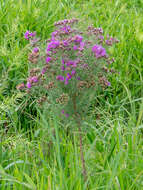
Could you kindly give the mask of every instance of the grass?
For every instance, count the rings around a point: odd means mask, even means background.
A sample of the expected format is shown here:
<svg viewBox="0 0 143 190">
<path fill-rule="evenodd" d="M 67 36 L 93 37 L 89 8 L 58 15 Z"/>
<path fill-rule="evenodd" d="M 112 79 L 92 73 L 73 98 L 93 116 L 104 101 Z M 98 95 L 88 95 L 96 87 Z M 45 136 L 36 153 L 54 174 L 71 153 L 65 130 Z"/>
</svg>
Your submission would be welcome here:
<svg viewBox="0 0 143 190">
<path fill-rule="evenodd" d="M 143 190 L 143 93 L 143 67 L 142 56 L 143 34 L 142 12 L 143 4 L 142 0 L 95 0 L 67 0 L 58 1 L 54 0 L 0 0 L 0 96 L 0 189 L 3 190 L 72 190 L 85 190 L 89 188 L 91 190 Z M 112 88 L 95 98 L 89 119 L 83 123 L 82 130 L 84 141 L 84 153 L 88 175 L 87 184 L 83 181 L 79 149 L 79 136 L 78 132 L 72 123 L 64 127 L 57 118 L 53 117 L 52 113 L 42 113 L 36 108 L 18 92 L 15 89 L 17 84 L 24 79 L 27 69 L 27 44 L 23 37 L 23 33 L 28 29 L 35 31 L 44 39 L 48 38 L 53 26 L 53 22 L 68 16 L 75 16 L 82 19 L 83 24 L 87 25 L 87 21 L 97 26 L 101 26 L 106 32 L 118 37 L 120 41 L 116 49 L 111 48 L 110 50 L 115 56 L 114 68 L 121 73 L 111 79 Z"/>
</svg>

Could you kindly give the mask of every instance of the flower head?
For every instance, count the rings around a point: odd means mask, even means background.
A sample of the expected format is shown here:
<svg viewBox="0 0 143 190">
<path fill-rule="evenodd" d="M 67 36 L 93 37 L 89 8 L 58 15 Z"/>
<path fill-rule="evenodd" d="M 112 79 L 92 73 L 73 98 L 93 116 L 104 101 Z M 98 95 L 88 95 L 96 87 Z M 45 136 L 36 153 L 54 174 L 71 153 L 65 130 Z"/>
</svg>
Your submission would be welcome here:
<svg viewBox="0 0 143 190">
<path fill-rule="evenodd" d="M 51 57 L 47 57 L 46 59 L 46 63 L 49 63 L 51 61 Z"/>
<path fill-rule="evenodd" d="M 78 35 L 77 35 L 73 38 L 76 40 L 73 40 L 77 43 L 78 43 L 82 42 L 83 38 L 82 36 Z"/>
<path fill-rule="evenodd" d="M 59 74 L 56 78 L 57 80 L 64 81 L 64 76 L 60 75 Z"/>
<path fill-rule="evenodd" d="M 27 82 L 26 86 L 28 87 L 26 88 L 31 88 L 32 86 L 30 82 Z"/>
<path fill-rule="evenodd" d="M 39 48 L 37 47 L 36 46 L 33 50 L 34 53 L 38 53 L 39 52 Z"/>
<path fill-rule="evenodd" d="M 27 30 L 24 35 L 25 39 L 29 40 L 30 38 L 35 36 L 36 34 L 36 32 L 33 32 L 33 33 Z"/>
<path fill-rule="evenodd" d="M 92 51 L 95 55 L 95 56 L 97 59 L 102 57 L 106 56 L 106 50 L 100 45 L 95 45 L 92 47 Z"/>
</svg>

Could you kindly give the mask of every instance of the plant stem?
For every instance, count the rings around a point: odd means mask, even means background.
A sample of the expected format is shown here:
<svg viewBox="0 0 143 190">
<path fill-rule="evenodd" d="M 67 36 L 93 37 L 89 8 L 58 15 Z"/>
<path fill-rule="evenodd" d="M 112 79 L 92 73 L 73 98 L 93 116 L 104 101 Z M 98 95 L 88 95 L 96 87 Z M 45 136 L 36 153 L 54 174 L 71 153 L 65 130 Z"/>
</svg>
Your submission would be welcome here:
<svg viewBox="0 0 143 190">
<path fill-rule="evenodd" d="M 83 141 L 81 131 L 81 126 L 80 117 L 78 113 L 77 113 L 76 98 L 76 94 L 74 94 L 73 97 L 73 105 L 75 114 L 75 118 L 77 123 L 79 132 L 80 144 L 80 153 L 81 157 L 82 167 L 83 171 L 82 172 L 84 179 L 85 182 L 87 179 L 87 173 L 85 165 L 85 161 L 83 151 Z"/>
</svg>

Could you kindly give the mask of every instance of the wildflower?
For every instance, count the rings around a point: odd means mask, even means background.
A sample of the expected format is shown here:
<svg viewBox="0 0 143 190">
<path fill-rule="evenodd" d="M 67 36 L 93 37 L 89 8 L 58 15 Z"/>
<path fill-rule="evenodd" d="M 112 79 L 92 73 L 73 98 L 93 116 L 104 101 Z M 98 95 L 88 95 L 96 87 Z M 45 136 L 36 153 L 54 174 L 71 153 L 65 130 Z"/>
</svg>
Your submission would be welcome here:
<svg viewBox="0 0 143 190">
<path fill-rule="evenodd" d="M 67 113 L 64 115 L 67 117 L 69 117 L 69 114 Z"/>
<path fill-rule="evenodd" d="M 66 112 L 63 110 L 60 112 L 63 114 Z"/>
<path fill-rule="evenodd" d="M 57 80 L 64 81 L 64 76 L 60 75 L 59 74 L 56 78 Z"/>
<path fill-rule="evenodd" d="M 51 61 L 51 57 L 47 57 L 46 59 L 46 63 L 49 63 Z"/>
<path fill-rule="evenodd" d="M 48 68 L 44 67 L 41 72 L 42 75 L 46 73 L 45 72 L 48 70 L 46 69 Z"/>
<path fill-rule="evenodd" d="M 83 38 L 82 36 L 78 35 L 77 35 L 73 38 L 75 39 L 74 42 L 78 43 L 82 42 Z"/>
<path fill-rule="evenodd" d="M 32 82 L 37 83 L 38 81 L 38 77 L 37 76 L 33 76 L 31 79 Z"/>
<path fill-rule="evenodd" d="M 63 64 L 61 67 L 62 72 L 63 71 L 65 70 L 65 66 Z"/>
<path fill-rule="evenodd" d="M 71 74 L 72 76 L 76 74 L 76 71 L 74 70 L 72 70 Z"/>
<path fill-rule="evenodd" d="M 84 50 L 85 42 L 80 42 L 80 47 L 78 48 L 80 51 Z"/>
<path fill-rule="evenodd" d="M 35 36 L 36 34 L 36 32 L 33 33 L 27 30 L 24 35 L 25 39 L 29 40 L 30 38 Z"/>
<path fill-rule="evenodd" d="M 26 31 L 24 35 L 25 39 L 29 40 L 29 35 L 30 31 Z"/>
<path fill-rule="evenodd" d="M 75 51 L 78 50 L 78 46 L 76 45 L 74 45 L 73 47 L 73 51 L 74 49 Z"/>
<path fill-rule="evenodd" d="M 94 52 L 97 59 L 102 57 L 106 56 L 106 50 L 100 45 L 94 45 L 92 48 L 93 53 Z"/>
<path fill-rule="evenodd" d="M 65 47 L 69 46 L 69 43 L 66 39 L 65 41 L 64 39 L 63 44 Z"/>
<path fill-rule="evenodd" d="M 33 50 L 34 53 L 38 53 L 39 52 L 39 48 L 37 47 L 36 46 Z"/>
<path fill-rule="evenodd" d="M 51 51 L 51 50 L 56 48 L 59 47 L 60 43 L 61 42 L 57 40 L 57 41 L 54 40 L 50 42 L 47 47 L 47 51 Z"/>
<path fill-rule="evenodd" d="M 107 86 L 111 86 L 111 84 L 108 80 L 107 82 Z"/>
<path fill-rule="evenodd" d="M 26 88 L 31 88 L 32 86 L 30 82 L 27 82 L 26 86 L 28 87 Z"/>
</svg>

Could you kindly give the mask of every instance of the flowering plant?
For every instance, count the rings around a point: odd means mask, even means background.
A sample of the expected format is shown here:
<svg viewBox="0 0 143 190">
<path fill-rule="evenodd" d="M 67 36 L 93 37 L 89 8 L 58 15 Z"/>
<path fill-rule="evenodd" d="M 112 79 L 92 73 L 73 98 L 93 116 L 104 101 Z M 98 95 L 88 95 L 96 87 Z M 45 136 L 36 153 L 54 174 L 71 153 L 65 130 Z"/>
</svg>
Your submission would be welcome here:
<svg viewBox="0 0 143 190">
<path fill-rule="evenodd" d="M 32 52 L 28 55 L 29 65 L 29 75 L 26 84 L 22 83 L 17 86 L 17 89 L 25 89 L 29 94 L 37 99 L 37 103 L 41 105 L 45 102 L 53 108 L 53 112 L 57 111 L 57 113 L 66 118 L 70 118 L 74 119 L 77 123 L 80 131 L 80 123 L 84 115 L 86 115 L 86 111 L 88 111 L 88 107 L 95 96 L 99 89 L 103 89 L 108 88 L 111 84 L 108 80 L 108 76 L 115 71 L 111 67 L 114 60 L 108 53 L 108 47 L 119 41 L 116 38 L 105 36 L 104 37 L 102 28 L 95 28 L 92 26 L 88 26 L 88 28 L 81 31 L 81 29 L 78 29 L 78 19 L 66 20 L 68 19 L 54 23 L 56 28 L 54 32 L 52 32 L 51 37 L 47 41 L 43 42 L 36 38 L 36 34 L 29 31 L 25 32 L 25 37 L 30 43 L 30 49 L 32 46 Z M 80 142 L 81 156 L 83 167 L 83 173 L 86 177 L 86 172 L 83 155 L 82 148 L 82 137 L 80 134 Z"/>
<path fill-rule="evenodd" d="M 99 88 L 105 89 L 107 87 L 111 85 L 107 78 L 113 71 L 110 66 L 114 59 L 109 56 L 107 52 L 107 48 L 117 42 L 119 41 L 115 38 L 107 36 L 106 39 L 103 35 L 103 30 L 100 28 L 95 28 L 92 26 L 90 26 L 82 32 L 76 27 L 79 20 L 75 19 L 67 20 L 67 19 L 55 23 L 56 30 L 51 34 L 51 38 L 44 43 L 36 38 L 36 32 L 33 33 L 26 30 L 25 37 L 30 43 L 33 48 L 31 53 L 29 54 L 28 59 L 30 63 L 29 66 L 29 76 L 27 80 L 26 84 L 23 83 L 17 86 L 18 89 L 27 89 L 27 92 L 36 96 L 38 104 L 42 104 L 45 101 L 54 106 L 63 116 L 73 118 L 76 112 L 80 115 L 87 112 L 85 112 L 90 104 L 90 100 L 95 96 Z"/>
</svg>

